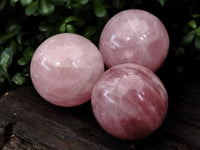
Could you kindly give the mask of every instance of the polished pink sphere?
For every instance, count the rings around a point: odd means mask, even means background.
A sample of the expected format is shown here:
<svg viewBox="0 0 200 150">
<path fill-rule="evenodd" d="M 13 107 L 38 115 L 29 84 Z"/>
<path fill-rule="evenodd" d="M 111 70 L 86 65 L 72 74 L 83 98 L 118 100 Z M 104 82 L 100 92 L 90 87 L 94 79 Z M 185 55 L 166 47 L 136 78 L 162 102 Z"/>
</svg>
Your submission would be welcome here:
<svg viewBox="0 0 200 150">
<path fill-rule="evenodd" d="M 162 64 L 166 57 L 168 52 L 169 46 L 169 39 L 168 34 L 166 29 L 162 23 L 157 17 L 146 11 L 135 9 L 133 10 L 128 10 L 120 12 L 110 19 L 104 28 L 101 35 L 99 45 L 100 51 L 107 67 L 111 67 L 118 64 L 127 63 L 133 63 L 145 66 L 155 72 Z"/>
<path fill-rule="evenodd" d="M 63 33 L 51 37 L 46 40 L 39 46 L 35 52 L 31 62 L 31 78 L 34 86 L 38 93 L 45 99 L 49 102 L 56 105 L 66 107 L 76 106 L 84 103 L 90 99 L 91 97 L 92 88 L 99 78 L 104 71 L 104 63 L 99 51 L 95 45 L 91 42 L 85 38 L 79 35 L 67 33 Z"/>
<path fill-rule="evenodd" d="M 100 79 L 95 85 L 92 92 L 91 102 L 94 115 L 101 127 L 106 131 L 112 135 L 118 138 L 125 140 L 135 140 L 143 138 L 149 135 L 155 131 L 161 124 L 164 120 L 167 113 L 168 103 L 168 98 L 166 90 L 162 83 L 156 75 L 150 70 L 146 67 L 134 64 L 128 63 L 126 64 L 122 64 L 112 67 L 103 74 Z"/>
</svg>

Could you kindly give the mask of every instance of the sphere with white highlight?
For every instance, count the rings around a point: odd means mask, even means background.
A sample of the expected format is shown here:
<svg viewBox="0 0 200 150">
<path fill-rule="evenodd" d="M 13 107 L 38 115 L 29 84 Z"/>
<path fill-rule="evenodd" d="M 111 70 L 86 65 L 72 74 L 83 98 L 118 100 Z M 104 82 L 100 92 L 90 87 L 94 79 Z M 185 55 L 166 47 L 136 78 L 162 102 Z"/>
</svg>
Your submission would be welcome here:
<svg viewBox="0 0 200 150">
<path fill-rule="evenodd" d="M 91 97 L 92 88 L 99 78 L 104 71 L 104 63 L 99 51 L 95 45 L 87 39 L 79 35 L 68 33 L 63 33 L 51 37 L 46 40 L 39 46 L 35 52 L 31 62 L 31 78 L 34 86 L 38 93 L 46 100 L 51 103 L 55 105 L 66 107 L 76 106 L 84 103 L 88 101 Z"/>
<path fill-rule="evenodd" d="M 127 63 L 133 63 L 145 66 L 154 72 L 158 70 L 164 61 L 167 55 L 169 47 L 169 39 L 167 31 L 165 27 L 159 19 L 155 16 L 148 12 L 143 10 L 134 9 L 132 10 L 128 10 L 120 12 L 110 19 L 102 31 L 99 44 L 99 48 L 105 63 L 107 67 L 111 67 L 118 64 Z"/>
<path fill-rule="evenodd" d="M 134 64 L 129 63 L 125 64 L 122 64 L 112 67 L 104 73 L 100 79 L 95 85 L 92 92 L 91 102 L 94 115 L 101 127 L 106 131 L 115 137 L 125 140 L 135 140 L 143 138 L 149 135 L 155 131 L 161 125 L 164 120 L 167 113 L 168 103 L 168 98 L 166 90 L 164 86 L 158 77 L 150 70 L 146 67 Z"/>
</svg>

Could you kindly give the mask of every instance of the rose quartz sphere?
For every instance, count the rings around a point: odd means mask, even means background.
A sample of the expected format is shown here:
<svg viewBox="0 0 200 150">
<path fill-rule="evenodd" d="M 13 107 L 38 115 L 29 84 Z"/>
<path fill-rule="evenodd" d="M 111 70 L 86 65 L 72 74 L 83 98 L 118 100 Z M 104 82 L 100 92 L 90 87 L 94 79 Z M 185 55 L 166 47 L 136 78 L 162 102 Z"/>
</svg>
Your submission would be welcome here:
<svg viewBox="0 0 200 150">
<path fill-rule="evenodd" d="M 169 39 L 168 34 L 166 29 L 160 20 L 156 17 L 150 13 L 142 10 L 128 10 L 120 12 L 110 19 L 104 28 L 101 35 L 99 45 L 100 51 L 107 67 L 116 66 L 114 65 L 125 63 L 133 63 L 145 66 L 155 72 L 162 64 L 166 57 L 168 52 L 169 46 Z"/>
<path fill-rule="evenodd" d="M 156 75 L 146 67 L 134 64 L 128 63 L 114 66 L 105 72 L 100 79 L 95 85 L 92 92 L 91 102 L 94 115 L 101 127 L 106 131 L 115 137 L 125 140 L 135 140 L 143 138 L 149 135 L 157 129 L 161 124 L 165 118 L 167 112 L 168 104 L 168 97 L 165 88 L 162 83 Z"/>
<path fill-rule="evenodd" d="M 99 51 L 95 45 L 85 38 L 79 35 L 67 33 L 63 33 L 51 37 L 46 40 L 39 46 L 35 52 L 31 62 L 31 78 L 34 86 L 37 91 L 44 99 L 53 104 L 60 106 L 67 107 L 76 106 L 84 103 L 90 99 L 93 86 L 96 83 L 100 76 L 104 71 L 104 63 Z"/>
</svg>

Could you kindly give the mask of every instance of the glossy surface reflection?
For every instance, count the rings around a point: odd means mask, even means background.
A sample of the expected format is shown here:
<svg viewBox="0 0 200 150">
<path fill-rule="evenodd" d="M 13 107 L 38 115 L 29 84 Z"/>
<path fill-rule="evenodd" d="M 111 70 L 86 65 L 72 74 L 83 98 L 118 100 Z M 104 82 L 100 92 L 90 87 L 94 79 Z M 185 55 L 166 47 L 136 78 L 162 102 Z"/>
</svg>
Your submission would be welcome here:
<svg viewBox="0 0 200 150">
<path fill-rule="evenodd" d="M 34 86 L 39 94 L 45 99 L 51 103 L 56 105 L 69 107 L 79 105 L 89 100 L 91 96 L 91 92 L 94 85 L 97 81 L 104 70 L 103 60 L 97 48 L 90 41 L 83 37 L 75 34 L 63 33 L 65 34 L 59 34 L 49 38 L 40 45 L 37 49 L 32 59 L 31 66 L 31 76 Z"/>
<path fill-rule="evenodd" d="M 167 55 L 169 47 L 169 39 L 168 34 L 163 24 L 158 18 L 151 14 L 145 11 L 136 9 L 134 10 L 129 10 L 123 11 L 117 14 L 111 18 L 104 28 L 101 35 L 99 45 L 100 51 L 103 57 L 105 63 L 107 67 L 116 66 L 114 65 L 125 63 L 134 63 L 145 66 L 154 71 L 155 71 L 161 66 Z"/>
<path fill-rule="evenodd" d="M 103 129 L 112 135 L 118 138 L 126 140 L 131 140 L 140 139 L 145 137 L 149 135 L 153 132 L 160 126 L 164 119 L 166 115 L 168 106 L 168 97 L 165 88 L 162 83 L 156 75 L 151 71 L 145 67 L 133 64 L 122 64 L 113 67 L 106 71 L 100 79 L 95 85 L 93 89 L 91 101 L 93 110 L 95 117 Z"/>
</svg>

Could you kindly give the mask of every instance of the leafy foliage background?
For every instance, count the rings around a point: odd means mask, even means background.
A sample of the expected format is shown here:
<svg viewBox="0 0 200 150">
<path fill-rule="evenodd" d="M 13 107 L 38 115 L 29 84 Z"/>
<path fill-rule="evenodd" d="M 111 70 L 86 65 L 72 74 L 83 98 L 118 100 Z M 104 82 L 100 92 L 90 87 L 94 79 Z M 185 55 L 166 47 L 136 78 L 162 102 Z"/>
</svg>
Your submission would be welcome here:
<svg viewBox="0 0 200 150">
<path fill-rule="evenodd" d="M 77 33 L 84 36 L 89 39 L 98 46 L 98 41 L 102 30 L 107 21 L 114 15 L 122 10 L 131 9 L 143 9 L 152 13 L 158 17 L 163 22 L 167 29 L 170 37 L 170 47 L 169 54 L 163 66 L 158 72 L 164 74 L 168 73 L 169 76 L 181 76 L 182 74 L 197 73 L 200 66 L 200 19 L 199 2 L 192 0 L 122 0 L 1 0 L 0 3 L 0 94 L 1 94 L 15 87 L 30 85 L 31 83 L 29 71 L 31 58 L 38 45 L 47 38 L 55 34 L 67 32 Z"/>
</svg>

